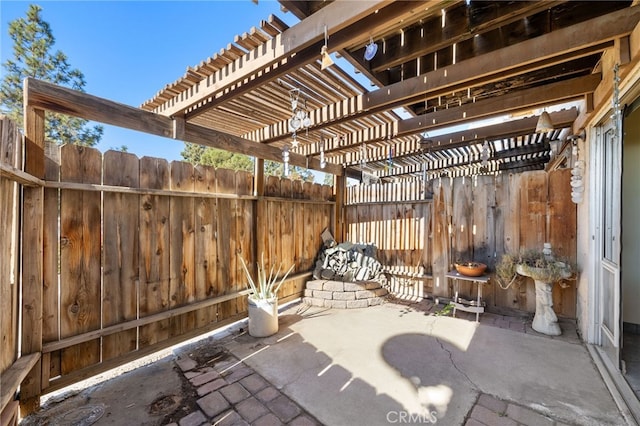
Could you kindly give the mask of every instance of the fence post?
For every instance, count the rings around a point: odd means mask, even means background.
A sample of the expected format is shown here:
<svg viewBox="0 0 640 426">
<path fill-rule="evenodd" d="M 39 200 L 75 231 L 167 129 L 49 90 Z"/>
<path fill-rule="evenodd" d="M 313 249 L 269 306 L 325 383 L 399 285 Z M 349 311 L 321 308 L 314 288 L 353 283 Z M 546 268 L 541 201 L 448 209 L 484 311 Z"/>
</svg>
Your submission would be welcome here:
<svg viewBox="0 0 640 426">
<path fill-rule="evenodd" d="M 43 209 L 44 187 L 25 187 L 23 191 L 22 230 L 22 266 L 21 270 L 22 312 L 22 355 L 41 352 L 42 348 L 43 277 Z M 44 178 L 44 133 L 45 115 L 44 110 L 34 108 L 28 104 L 28 82 L 24 83 L 24 93 L 25 171 L 38 178 Z M 25 416 L 39 408 L 41 388 L 42 363 L 40 359 L 34 366 L 23 382 L 21 388 L 21 414 Z"/>
<path fill-rule="evenodd" d="M 334 192 L 335 196 L 334 219 L 333 217 L 334 225 L 334 237 L 338 242 L 342 242 L 346 239 L 345 226 L 345 212 L 346 182 L 346 175 L 334 176 Z"/>
</svg>

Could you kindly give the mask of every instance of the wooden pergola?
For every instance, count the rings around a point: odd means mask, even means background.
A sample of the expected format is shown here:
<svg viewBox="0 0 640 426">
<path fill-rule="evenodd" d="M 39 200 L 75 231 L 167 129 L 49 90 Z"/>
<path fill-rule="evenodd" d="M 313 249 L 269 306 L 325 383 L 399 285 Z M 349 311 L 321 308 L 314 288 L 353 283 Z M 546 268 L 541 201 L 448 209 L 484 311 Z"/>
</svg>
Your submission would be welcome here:
<svg viewBox="0 0 640 426">
<path fill-rule="evenodd" d="M 236 137 L 231 145 L 214 138 L 199 143 L 281 162 L 281 148 L 292 146 L 291 164 L 359 178 L 364 170 L 380 178 L 404 178 L 418 175 L 424 170 L 477 174 L 485 141 L 490 155 L 482 171 L 520 171 L 542 169 L 551 161 L 550 140 L 561 144 L 578 129 L 593 106 L 593 94 L 602 82 L 601 55 L 606 49 L 617 49 L 622 60 L 629 57 L 629 35 L 640 18 L 640 10 L 629 1 L 597 2 L 555 1 L 551 2 L 379 1 L 350 2 L 332 1 L 281 1 L 282 9 L 294 13 L 301 21 L 291 28 L 274 15 L 236 38 L 217 54 L 186 70 L 185 76 L 166 86 L 141 108 Z M 326 42 L 327 50 L 347 60 L 356 72 L 364 75 L 378 88 L 366 88 L 336 64 L 322 70 L 320 50 Z M 297 91 L 310 121 L 296 132 L 297 147 L 292 147 L 293 142 L 291 91 Z M 550 110 L 553 130 L 536 134 L 538 113 L 546 107 Z M 376 43 L 378 53 L 370 60 L 364 59 L 365 46 Z M 472 123 L 498 117 L 508 117 L 497 123 L 478 128 Z M 319 167 L 320 150 L 330 164 L 325 170 Z M 557 106 L 573 102 L 564 111 Z M 403 119 L 396 111 L 404 110 Z"/>
</svg>

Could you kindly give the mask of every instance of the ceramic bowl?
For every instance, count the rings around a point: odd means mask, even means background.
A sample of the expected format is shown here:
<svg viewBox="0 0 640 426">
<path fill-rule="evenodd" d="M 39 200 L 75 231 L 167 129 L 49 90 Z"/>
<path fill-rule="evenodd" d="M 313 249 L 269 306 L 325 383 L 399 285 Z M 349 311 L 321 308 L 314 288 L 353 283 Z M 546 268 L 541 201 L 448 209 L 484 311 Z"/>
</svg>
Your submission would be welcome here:
<svg viewBox="0 0 640 426">
<path fill-rule="evenodd" d="M 483 274 L 487 267 L 487 265 L 482 263 L 476 262 L 464 262 L 462 263 L 456 263 L 455 267 L 458 273 L 467 276 L 471 276 L 475 277 L 480 276 Z"/>
</svg>

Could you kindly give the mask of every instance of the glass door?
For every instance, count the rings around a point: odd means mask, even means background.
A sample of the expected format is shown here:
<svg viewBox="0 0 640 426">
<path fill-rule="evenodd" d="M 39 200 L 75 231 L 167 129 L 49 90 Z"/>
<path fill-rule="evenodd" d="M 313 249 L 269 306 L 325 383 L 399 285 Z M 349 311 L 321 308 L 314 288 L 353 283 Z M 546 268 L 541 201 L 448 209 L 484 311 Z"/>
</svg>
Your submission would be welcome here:
<svg viewBox="0 0 640 426">
<path fill-rule="evenodd" d="M 597 199 L 596 206 L 598 213 L 598 231 L 595 239 L 596 247 L 598 252 L 596 278 L 598 282 L 599 296 L 599 322 L 600 346 L 604 354 L 616 369 L 620 369 L 621 316 L 620 285 L 620 242 L 621 168 L 621 142 L 618 129 L 614 121 L 600 129 L 596 144 L 596 173 L 600 178 L 595 181 L 598 186 L 597 191 L 600 195 Z"/>
</svg>

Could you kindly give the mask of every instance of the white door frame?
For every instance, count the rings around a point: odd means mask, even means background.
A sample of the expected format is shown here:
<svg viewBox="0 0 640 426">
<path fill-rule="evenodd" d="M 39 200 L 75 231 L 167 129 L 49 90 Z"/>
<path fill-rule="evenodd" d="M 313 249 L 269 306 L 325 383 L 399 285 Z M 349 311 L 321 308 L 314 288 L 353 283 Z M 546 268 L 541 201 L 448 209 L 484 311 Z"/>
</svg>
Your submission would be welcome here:
<svg viewBox="0 0 640 426">
<path fill-rule="evenodd" d="M 612 226 L 610 233 L 612 237 L 610 253 L 604 253 L 605 236 L 606 232 L 604 228 L 605 208 L 611 209 L 610 213 L 614 218 L 619 216 L 621 199 L 621 155 L 622 143 L 620 135 L 614 135 L 614 141 L 607 140 L 606 135 L 608 131 L 615 128 L 615 124 L 612 120 L 598 126 L 593 130 L 594 142 L 590 147 L 590 199 L 593 203 L 590 218 L 590 233 L 592 241 L 590 252 L 590 266 L 591 284 L 589 294 L 589 340 L 600 348 L 608 346 L 612 349 L 607 356 L 613 355 L 614 359 L 610 359 L 615 368 L 619 369 L 619 353 L 621 345 L 621 333 L 620 324 L 621 312 L 620 289 L 620 222 L 619 218 L 609 222 Z M 605 300 L 603 296 L 605 289 L 605 273 L 609 273 L 614 283 L 613 294 L 613 321 L 612 327 L 606 327 L 603 322 L 605 317 Z M 604 169 L 610 165 L 605 164 L 605 150 L 608 150 L 607 155 L 613 155 L 613 167 L 611 171 L 612 187 L 604 188 L 605 178 Z M 605 194 L 607 190 L 611 192 L 612 206 L 605 206 Z M 607 254 L 611 259 L 606 259 Z"/>
</svg>

